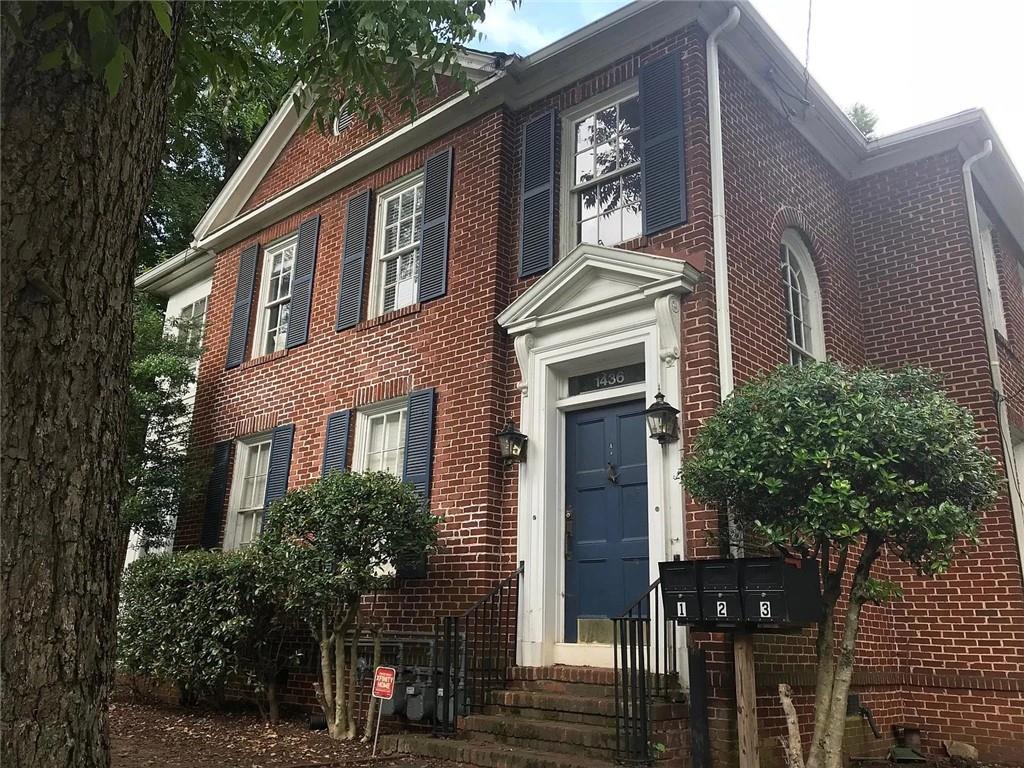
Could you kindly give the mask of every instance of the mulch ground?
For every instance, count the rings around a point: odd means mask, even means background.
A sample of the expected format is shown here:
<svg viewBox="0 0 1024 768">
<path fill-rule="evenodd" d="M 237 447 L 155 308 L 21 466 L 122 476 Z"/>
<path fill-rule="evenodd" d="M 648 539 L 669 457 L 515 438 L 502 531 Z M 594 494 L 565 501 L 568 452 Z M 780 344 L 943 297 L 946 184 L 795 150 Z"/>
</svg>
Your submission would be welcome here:
<svg viewBox="0 0 1024 768">
<path fill-rule="evenodd" d="M 410 758 L 371 758 L 371 745 L 333 741 L 325 732 L 310 732 L 304 721 L 288 720 L 274 727 L 267 726 L 254 712 L 221 712 L 187 709 L 120 696 L 110 706 L 110 730 L 113 768 L 293 768 L 319 766 L 364 766 L 379 768 L 444 768 L 442 763 Z"/>
</svg>

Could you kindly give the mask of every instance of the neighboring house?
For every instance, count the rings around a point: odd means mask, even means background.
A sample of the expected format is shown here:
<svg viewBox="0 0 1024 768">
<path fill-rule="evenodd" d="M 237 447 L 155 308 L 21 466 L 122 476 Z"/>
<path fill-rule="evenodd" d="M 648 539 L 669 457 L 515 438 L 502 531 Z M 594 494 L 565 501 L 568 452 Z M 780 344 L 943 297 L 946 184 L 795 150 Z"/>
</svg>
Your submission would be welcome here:
<svg viewBox="0 0 1024 768">
<path fill-rule="evenodd" d="M 165 301 L 165 329 L 167 333 L 186 334 L 194 341 L 201 342 L 204 329 L 207 305 L 212 283 L 213 260 L 211 254 L 187 249 L 141 275 L 136 281 L 136 288 L 147 292 Z M 131 532 L 124 565 L 129 564 L 142 555 L 141 540 L 137 532 Z M 197 387 L 193 384 L 183 397 L 189 406 L 193 406 Z M 148 552 L 169 551 L 173 545 L 173 539 L 163 547 L 147 549 Z"/>
<path fill-rule="evenodd" d="M 333 468 L 388 469 L 412 481 L 444 520 L 425 578 L 405 579 L 381 600 L 390 630 L 430 632 L 437 616 L 468 607 L 523 562 L 516 647 L 523 678 L 609 683 L 599 668 L 612 663 L 606 623 L 654 581 L 660 560 L 717 556 L 718 515 L 687 499 L 676 478 L 685 445 L 734 384 L 781 363 L 830 358 L 851 365 L 924 365 L 945 375 L 950 393 L 976 415 L 986 445 L 1008 476 L 1008 491 L 983 519 L 981 541 L 947 575 L 926 580 L 888 560 L 880 571 L 904 586 L 904 600 L 867 609 L 853 689 L 886 731 L 897 722 L 920 726 L 930 751 L 945 737 L 970 741 L 990 760 L 1024 755 L 1024 594 L 1020 471 L 1024 471 L 1024 250 L 1024 186 L 983 111 L 970 111 L 867 142 L 747 3 L 739 3 L 729 26 L 730 4 L 668 2 L 630 5 L 525 58 L 466 53 L 477 84 L 474 95 L 457 94 L 445 78 L 413 124 L 401 120 L 374 134 L 355 119 L 325 135 L 303 129 L 288 103 L 275 115 L 195 230 L 194 252 L 208 255 L 213 269 L 192 439 L 212 467 L 207 499 L 180 517 L 175 547 L 240 547 L 257 537 L 265 504 Z M 779 682 L 792 682 L 806 727 L 814 679 L 812 646 L 805 636 L 759 635 L 756 649 L 763 753 L 775 752 L 784 726 L 774 691 Z M 707 650 L 713 745 L 727 750 L 733 711 L 731 644 L 722 636 L 693 633 L 690 641 Z M 659 391 L 681 411 L 681 441 L 664 445 L 647 438 L 642 412 Z M 494 434 L 509 420 L 530 438 L 525 463 L 503 465 Z M 587 741 L 579 727 L 521 735 L 518 747 L 554 738 L 566 752 Z M 196 262 L 183 259 L 143 275 L 142 284 L 171 279 Z M 563 698 L 548 694 L 540 708 L 573 709 Z M 530 708 L 511 690 L 501 703 Z"/>
</svg>

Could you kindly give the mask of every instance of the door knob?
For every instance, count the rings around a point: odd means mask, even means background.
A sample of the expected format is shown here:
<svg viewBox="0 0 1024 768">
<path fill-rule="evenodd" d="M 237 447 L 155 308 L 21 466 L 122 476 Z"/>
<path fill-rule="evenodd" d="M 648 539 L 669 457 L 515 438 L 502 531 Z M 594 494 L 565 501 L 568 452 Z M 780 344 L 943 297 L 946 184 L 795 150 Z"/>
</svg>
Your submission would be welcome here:
<svg viewBox="0 0 1024 768">
<path fill-rule="evenodd" d="M 572 560 L 572 543 L 574 528 L 574 516 L 572 506 L 567 506 L 565 513 L 565 546 L 564 555 L 566 560 Z"/>
</svg>

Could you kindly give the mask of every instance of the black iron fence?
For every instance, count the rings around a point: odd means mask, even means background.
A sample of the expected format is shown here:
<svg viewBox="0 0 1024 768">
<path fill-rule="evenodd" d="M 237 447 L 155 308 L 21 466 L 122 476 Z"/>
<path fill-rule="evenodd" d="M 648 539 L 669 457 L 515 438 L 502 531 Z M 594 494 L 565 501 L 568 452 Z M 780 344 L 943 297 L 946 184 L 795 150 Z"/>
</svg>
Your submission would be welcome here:
<svg viewBox="0 0 1024 768">
<path fill-rule="evenodd" d="M 502 579 L 482 598 L 461 615 L 443 617 L 435 626 L 436 711 L 434 733 L 439 736 L 451 736 L 456 734 L 458 717 L 467 715 L 484 707 L 489 691 L 505 687 L 509 681 L 510 671 L 515 665 L 520 580 L 524 569 L 522 561 L 516 571 Z"/>
<path fill-rule="evenodd" d="M 668 698 L 679 689 L 675 622 L 663 617 L 660 578 L 620 616 L 613 619 L 613 652 L 615 673 L 616 757 L 619 762 L 637 765 L 649 765 L 654 757 L 651 743 L 652 705 L 655 700 Z"/>
</svg>

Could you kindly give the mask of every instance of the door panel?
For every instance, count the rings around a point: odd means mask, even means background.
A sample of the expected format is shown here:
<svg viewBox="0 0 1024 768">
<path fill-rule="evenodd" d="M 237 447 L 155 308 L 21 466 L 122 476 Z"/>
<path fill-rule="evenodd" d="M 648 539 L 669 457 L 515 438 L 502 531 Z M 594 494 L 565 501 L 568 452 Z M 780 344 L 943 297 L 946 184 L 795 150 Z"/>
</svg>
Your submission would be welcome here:
<svg viewBox="0 0 1024 768">
<path fill-rule="evenodd" d="M 605 619 L 619 615 L 648 585 L 648 534 L 646 437 L 643 400 L 569 413 L 566 417 L 566 504 L 572 520 L 567 520 L 565 575 L 565 642 L 578 641 L 578 619 Z"/>
</svg>

